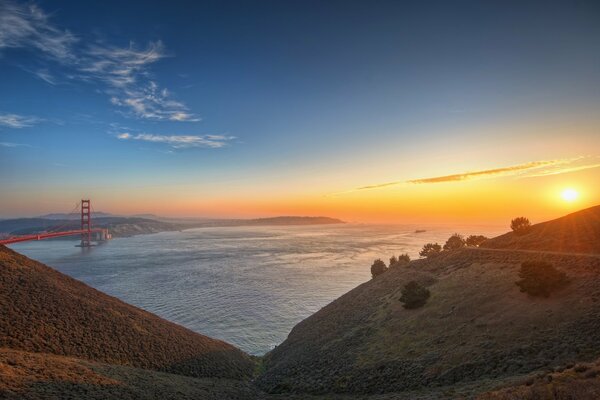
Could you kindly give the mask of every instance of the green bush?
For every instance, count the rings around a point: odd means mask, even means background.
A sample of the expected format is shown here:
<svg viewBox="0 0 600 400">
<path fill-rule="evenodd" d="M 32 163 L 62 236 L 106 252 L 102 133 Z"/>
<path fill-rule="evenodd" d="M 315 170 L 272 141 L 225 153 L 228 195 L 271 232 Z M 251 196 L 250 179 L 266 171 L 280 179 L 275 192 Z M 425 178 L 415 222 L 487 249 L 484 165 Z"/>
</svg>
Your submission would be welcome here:
<svg viewBox="0 0 600 400">
<path fill-rule="evenodd" d="M 412 281 L 407 283 L 401 291 L 401 296 L 399 300 L 404 303 L 403 307 L 407 309 L 415 309 L 421 307 L 426 304 L 427 300 L 430 296 L 430 291 L 425 287 L 416 282 L 417 281 Z"/>
<path fill-rule="evenodd" d="M 486 236 L 480 235 L 471 235 L 467 237 L 466 241 L 466 245 L 472 247 L 479 247 L 482 243 L 488 239 Z"/>
<path fill-rule="evenodd" d="M 459 249 L 465 247 L 466 243 L 465 240 L 461 234 L 455 233 L 447 240 L 443 247 L 443 250 L 448 251 L 458 250 Z"/>
<path fill-rule="evenodd" d="M 539 296 L 548 297 L 551 293 L 564 287 L 569 283 L 569 279 L 565 273 L 556 269 L 553 265 L 542 261 L 530 261 L 522 263 L 519 273 L 520 280 L 515 283 L 520 287 L 521 292 L 527 293 L 533 296 Z"/>
<path fill-rule="evenodd" d="M 372 277 L 373 278 L 382 274 L 387 271 L 387 267 L 384 262 L 380 259 L 376 259 L 373 263 L 371 267 L 371 271 Z"/>
<path fill-rule="evenodd" d="M 418 254 L 422 257 L 426 257 L 428 258 L 436 256 L 440 253 L 442 249 L 440 245 L 437 243 L 429 243 L 425 245 L 424 245 L 423 249 Z"/>
<path fill-rule="evenodd" d="M 511 226 L 510 224 L 511 229 L 516 233 L 514 234 L 524 234 L 528 232 L 531 226 L 531 224 L 529 220 L 525 217 L 518 217 L 512 220 L 511 221 Z"/>
<path fill-rule="evenodd" d="M 394 267 L 401 266 L 407 264 L 411 261 L 410 256 L 406 253 L 402 254 L 397 257 L 393 255 L 390 259 L 389 267 Z"/>
</svg>

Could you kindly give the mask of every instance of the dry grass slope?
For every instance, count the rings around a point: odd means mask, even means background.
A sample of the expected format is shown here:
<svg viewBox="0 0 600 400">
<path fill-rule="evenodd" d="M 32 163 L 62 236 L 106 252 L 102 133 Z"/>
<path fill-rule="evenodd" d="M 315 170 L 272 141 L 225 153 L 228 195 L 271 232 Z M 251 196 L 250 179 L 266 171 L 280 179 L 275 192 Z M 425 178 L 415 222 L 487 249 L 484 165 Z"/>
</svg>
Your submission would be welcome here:
<svg viewBox="0 0 600 400">
<path fill-rule="evenodd" d="M 27 351 L 69 356 L 108 363 L 163 371 L 195 377 L 213 377 L 237 379 L 244 379 L 251 376 L 254 364 L 250 357 L 231 345 L 196 333 L 111 297 L 54 270 L 0 245 L 0 347 Z"/>
<path fill-rule="evenodd" d="M 285 342 L 270 353 L 265 359 L 265 373 L 257 380 L 260 387 L 271 393 L 325 393 L 329 392 L 374 394 L 450 386 L 473 385 L 473 394 L 493 387 L 503 380 L 565 363 L 589 360 L 600 355 L 600 307 L 600 257 L 534 254 L 465 249 L 441 255 L 437 259 L 413 261 L 408 267 L 395 268 L 351 291 L 296 326 Z M 521 261 L 540 258 L 567 272 L 573 280 L 569 286 L 549 298 L 532 298 L 521 292 L 515 284 Z M 425 307 L 415 310 L 405 310 L 398 300 L 401 288 L 412 279 L 429 286 L 431 297 Z"/>
<path fill-rule="evenodd" d="M 557 219 L 534 225 L 523 235 L 518 235 L 512 232 L 500 236 L 486 241 L 480 246 L 486 248 L 532 250 L 539 250 L 576 253 L 591 253 L 600 254 L 600 205 L 579 211 Z"/>
<path fill-rule="evenodd" d="M 69 399 L 103 400 L 112 399 L 128 400 L 159 399 L 196 400 L 220 400 L 225 399 L 254 400 L 260 398 L 260 394 L 248 382 L 213 378 L 193 378 L 184 376 L 100 363 L 73 358 L 40 353 L 32 353 L 0 348 L 0 398 L 8 400 Z"/>
</svg>

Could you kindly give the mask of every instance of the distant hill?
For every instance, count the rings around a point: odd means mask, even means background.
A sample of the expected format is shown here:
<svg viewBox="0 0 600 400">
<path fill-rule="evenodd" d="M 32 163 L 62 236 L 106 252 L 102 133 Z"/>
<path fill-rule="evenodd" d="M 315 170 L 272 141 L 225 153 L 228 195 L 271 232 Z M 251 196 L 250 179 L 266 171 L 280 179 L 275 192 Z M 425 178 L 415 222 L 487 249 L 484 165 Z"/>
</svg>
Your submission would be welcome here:
<svg viewBox="0 0 600 400">
<path fill-rule="evenodd" d="M 36 217 L 37 218 L 45 219 L 64 220 L 79 220 L 80 218 L 79 214 L 55 213 L 50 213 L 52 214 L 47 214 Z M 119 216 L 110 213 L 102 212 L 92 212 L 92 218 L 111 217 L 117 217 Z"/>
<path fill-rule="evenodd" d="M 143 218 L 121 217 L 99 217 L 93 219 L 94 227 L 108 228 L 114 237 L 120 237 L 184 229 L 190 226 L 183 224 L 179 224 Z M 80 220 L 43 219 L 45 218 L 20 218 L 0 221 L 0 233 L 7 235 L 22 235 L 38 233 L 43 231 L 80 229 Z"/>
<path fill-rule="evenodd" d="M 342 224 L 345 222 L 338 219 L 326 217 L 289 216 L 288 216 L 278 216 L 280 217 L 263 218 L 243 220 L 231 220 L 235 221 L 241 225 L 250 225 L 254 226 L 269 225 L 312 225 L 335 224 Z"/>
<path fill-rule="evenodd" d="M 593 253 L 600 254 L 600 206 L 596 206 L 579 211 L 557 219 L 533 225 L 526 234 L 520 235 L 510 232 L 484 242 L 480 247 L 500 249 L 542 250 L 549 251 L 583 253 Z"/>
<path fill-rule="evenodd" d="M 445 253 L 434 259 L 414 260 L 406 267 L 396 267 L 352 290 L 294 327 L 286 340 L 266 356 L 263 363 L 264 372 L 257 380 L 258 386 L 270 393 L 345 393 L 360 396 L 364 394 L 395 393 L 390 399 L 442 398 L 430 393 L 438 388 L 443 393 L 463 394 L 467 398 L 533 372 L 580 361 L 588 361 L 600 356 L 600 257 L 523 253 L 511 251 L 501 252 L 483 249 L 464 249 Z M 549 298 L 533 298 L 520 292 L 516 284 L 520 263 L 532 259 L 541 259 L 552 263 L 571 277 L 569 286 Z M 405 310 L 399 300 L 402 287 L 413 279 L 429 287 L 432 295 L 424 307 L 414 310 Z"/>
<path fill-rule="evenodd" d="M 254 365 L 249 356 L 231 345 L 196 333 L 111 297 L 40 263 L 0 246 L 0 347 L 30 352 L 49 353 L 120 365 L 156 370 L 195 377 L 214 377 L 236 379 L 247 379 L 252 373 Z"/>
</svg>

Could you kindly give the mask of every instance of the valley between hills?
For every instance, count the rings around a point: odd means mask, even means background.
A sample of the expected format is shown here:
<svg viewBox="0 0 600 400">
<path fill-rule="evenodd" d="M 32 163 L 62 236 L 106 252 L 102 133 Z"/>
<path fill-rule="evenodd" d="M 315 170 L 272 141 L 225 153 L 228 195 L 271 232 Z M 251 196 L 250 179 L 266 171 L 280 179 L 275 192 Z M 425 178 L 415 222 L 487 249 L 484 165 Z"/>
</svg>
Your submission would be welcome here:
<svg viewBox="0 0 600 400">
<path fill-rule="evenodd" d="M 526 234 L 509 233 L 483 242 L 479 247 L 457 249 L 389 268 L 386 272 L 353 289 L 295 326 L 285 341 L 263 357 L 252 357 L 231 345 L 194 332 L 100 292 L 45 265 L 0 246 L 0 398 L 13 399 L 85 398 L 90 399 L 425 399 L 600 399 L 600 205 L 531 227 Z M 515 286 L 522 264 L 530 261 L 549 263 L 568 277 L 568 284 L 546 297 L 531 296 Z M 428 289 L 430 296 L 422 307 L 407 310 L 399 300 L 403 287 L 411 280 Z"/>
</svg>

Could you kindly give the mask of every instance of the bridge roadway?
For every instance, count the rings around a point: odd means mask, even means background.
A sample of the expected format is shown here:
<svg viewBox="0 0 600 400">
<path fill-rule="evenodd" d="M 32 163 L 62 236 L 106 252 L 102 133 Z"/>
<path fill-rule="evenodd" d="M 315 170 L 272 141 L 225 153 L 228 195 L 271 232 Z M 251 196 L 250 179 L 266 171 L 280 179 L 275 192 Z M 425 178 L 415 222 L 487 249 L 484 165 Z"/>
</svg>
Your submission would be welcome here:
<svg viewBox="0 0 600 400">
<path fill-rule="evenodd" d="M 0 244 L 3 245 L 21 242 L 28 241 L 38 240 L 42 240 L 51 238 L 67 236 L 78 235 L 96 232 L 101 232 L 107 230 L 103 228 L 94 228 L 89 230 L 81 230 L 83 229 L 57 232 L 52 232 L 35 234 L 29 235 L 17 236 L 4 239 L 0 239 Z"/>
</svg>

